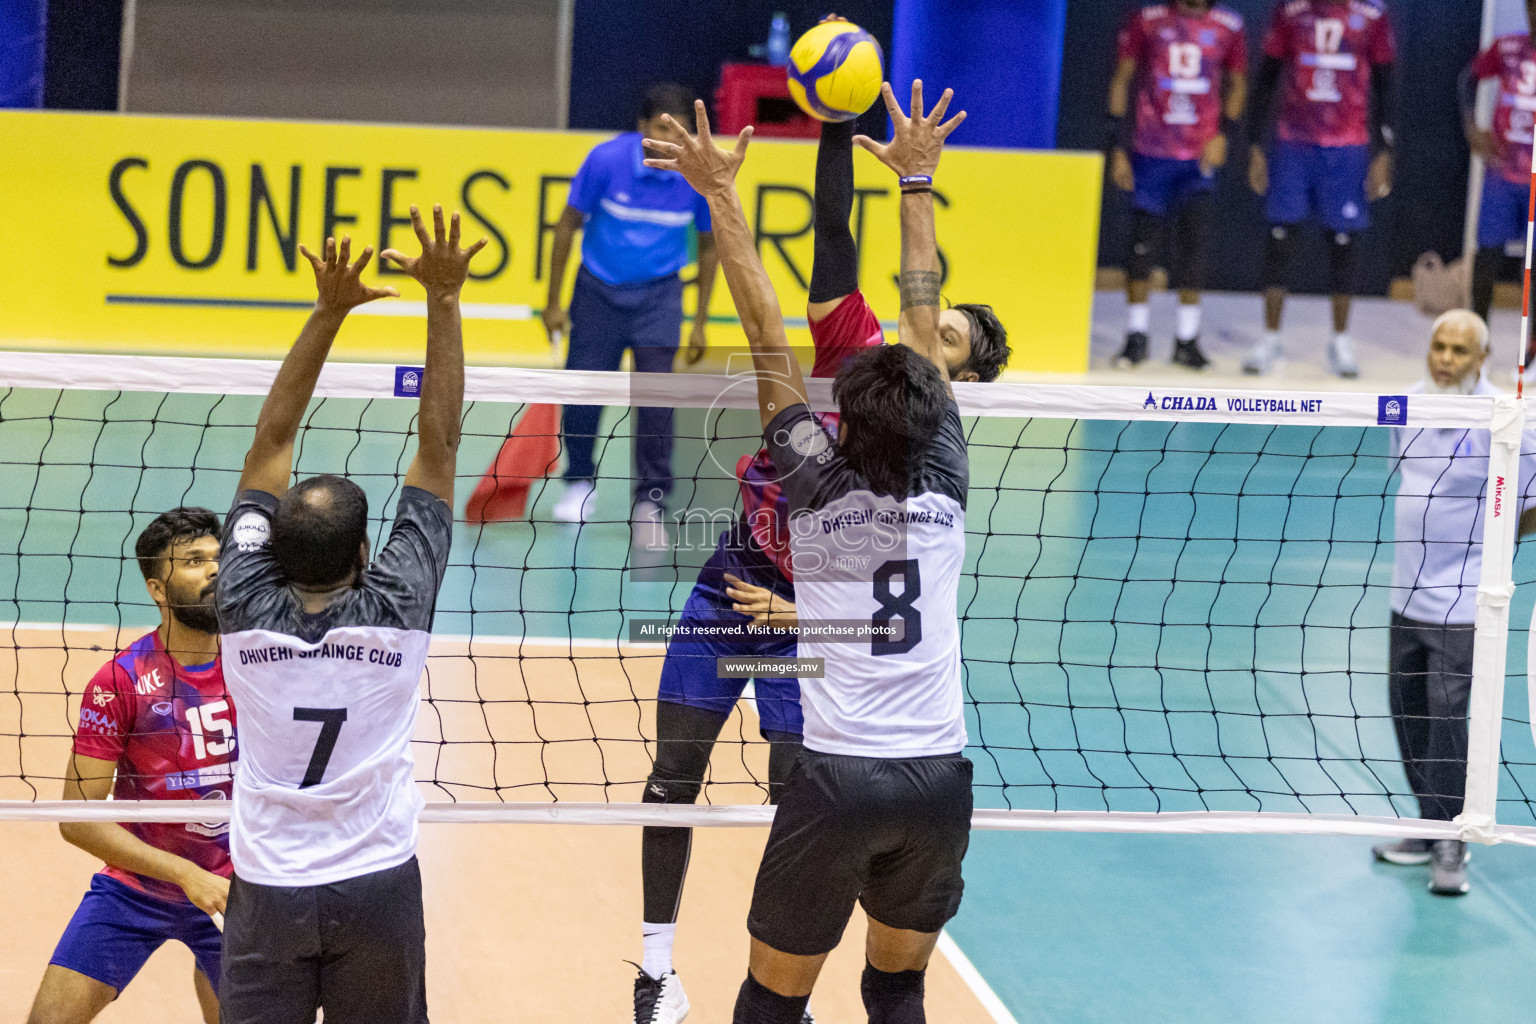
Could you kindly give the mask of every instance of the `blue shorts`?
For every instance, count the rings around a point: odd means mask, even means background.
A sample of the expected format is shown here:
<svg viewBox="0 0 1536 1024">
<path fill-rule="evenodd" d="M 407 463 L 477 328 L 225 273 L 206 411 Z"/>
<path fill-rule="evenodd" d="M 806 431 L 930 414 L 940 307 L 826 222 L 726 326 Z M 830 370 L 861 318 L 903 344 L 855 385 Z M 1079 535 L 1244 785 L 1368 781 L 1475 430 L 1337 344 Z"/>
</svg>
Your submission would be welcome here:
<svg viewBox="0 0 1536 1024">
<path fill-rule="evenodd" d="M 1202 174 L 1199 160 L 1182 160 L 1154 157 L 1133 153 L 1131 157 L 1135 183 L 1132 201 L 1135 209 L 1160 217 L 1167 216 L 1186 200 L 1194 196 L 1213 191 L 1215 187 L 1215 176 Z"/>
<path fill-rule="evenodd" d="M 1270 224 L 1294 225 L 1313 216 L 1333 233 L 1359 233 L 1369 226 L 1368 205 L 1365 194 L 1365 183 L 1372 157 L 1369 146 L 1326 147 L 1277 141 L 1270 152 L 1267 215 Z"/>
<path fill-rule="evenodd" d="M 1503 249 L 1512 243 L 1520 243 L 1522 255 L 1527 232 L 1530 192 L 1528 183 L 1514 183 L 1495 173 L 1489 173 L 1485 178 L 1481 199 L 1478 226 L 1478 246 L 1483 249 L 1492 248 Z"/>
<path fill-rule="evenodd" d="M 796 657 L 796 641 L 769 634 L 753 640 L 676 640 L 669 644 L 664 660 L 658 695 L 661 700 L 728 714 L 743 696 L 746 678 L 722 678 L 717 674 L 717 657 Z M 725 592 L 724 571 L 793 600 L 793 587 L 750 539 L 746 528 L 739 522 L 721 534 L 716 550 L 703 568 L 678 620 L 678 632 L 712 623 L 737 623 L 749 621 L 749 617 L 732 609 L 732 601 Z M 802 735 L 804 730 L 798 678 L 760 677 L 754 679 L 757 708 L 763 731 Z"/>
<path fill-rule="evenodd" d="M 189 903 L 176 903 L 145 894 L 114 878 L 97 873 L 53 953 L 50 963 L 97 980 L 121 993 L 155 951 L 168 940 L 179 940 L 192 950 L 198 967 L 218 992 L 219 985 L 222 935 L 208 914 Z"/>
</svg>

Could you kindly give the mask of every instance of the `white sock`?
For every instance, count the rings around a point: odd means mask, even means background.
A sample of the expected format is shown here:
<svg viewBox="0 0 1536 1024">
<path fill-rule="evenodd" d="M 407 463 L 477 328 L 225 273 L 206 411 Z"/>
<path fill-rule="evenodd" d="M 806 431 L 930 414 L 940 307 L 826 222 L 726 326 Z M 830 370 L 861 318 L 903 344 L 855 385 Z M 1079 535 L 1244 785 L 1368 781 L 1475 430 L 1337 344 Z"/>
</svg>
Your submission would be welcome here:
<svg viewBox="0 0 1536 1024">
<path fill-rule="evenodd" d="M 1128 333 L 1148 333 L 1150 325 L 1150 307 L 1148 302 L 1128 304 Z"/>
<path fill-rule="evenodd" d="M 641 967 L 644 972 L 653 979 L 659 979 L 673 970 L 672 954 L 675 940 L 676 923 L 660 924 L 642 922 L 644 954 Z"/>
<path fill-rule="evenodd" d="M 1280 346 L 1280 332 L 1266 330 L 1263 337 L 1265 345 L 1271 349 L 1278 350 Z"/>
<path fill-rule="evenodd" d="M 1348 340 L 1348 336 L 1347 332 L 1342 332 L 1334 331 L 1333 338 L 1335 342 Z"/>
<path fill-rule="evenodd" d="M 1198 303 L 1193 305 L 1179 304 L 1177 314 L 1176 337 L 1177 341 L 1186 342 L 1194 339 L 1199 335 L 1202 313 L 1202 308 Z"/>
</svg>

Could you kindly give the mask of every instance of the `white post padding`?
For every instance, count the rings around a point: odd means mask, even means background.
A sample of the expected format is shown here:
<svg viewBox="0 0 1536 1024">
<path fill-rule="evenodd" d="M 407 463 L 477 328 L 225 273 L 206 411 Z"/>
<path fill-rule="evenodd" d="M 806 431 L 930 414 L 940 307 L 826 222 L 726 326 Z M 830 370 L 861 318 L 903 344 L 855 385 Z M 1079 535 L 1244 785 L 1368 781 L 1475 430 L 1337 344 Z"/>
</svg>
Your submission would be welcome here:
<svg viewBox="0 0 1536 1024">
<path fill-rule="evenodd" d="M 1519 460 L 1525 421 L 1524 403 L 1511 395 L 1496 398 L 1492 421 L 1480 580 L 1477 594 L 1465 798 L 1462 814 L 1457 817 L 1463 840 L 1490 843 L 1499 841 L 1495 833 L 1497 793 L 1501 766 L 1500 756 L 1510 603 L 1514 591 L 1512 567 L 1520 511 Z"/>
</svg>

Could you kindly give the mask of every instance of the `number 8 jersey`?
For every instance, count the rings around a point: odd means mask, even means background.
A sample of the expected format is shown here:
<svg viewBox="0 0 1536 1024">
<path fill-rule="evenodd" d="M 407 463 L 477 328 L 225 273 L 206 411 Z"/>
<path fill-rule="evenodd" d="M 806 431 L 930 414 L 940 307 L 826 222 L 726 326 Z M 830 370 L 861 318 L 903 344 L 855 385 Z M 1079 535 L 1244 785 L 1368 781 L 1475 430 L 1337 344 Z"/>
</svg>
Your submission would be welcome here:
<svg viewBox="0 0 1536 1024">
<path fill-rule="evenodd" d="M 1225 76 L 1247 72 L 1247 52 L 1241 16 L 1219 5 L 1198 16 L 1182 13 L 1167 4 L 1149 6 L 1133 14 L 1118 39 L 1119 59 L 1135 61 L 1139 72 L 1134 104 L 1135 122 L 1134 152 L 1144 156 L 1185 161 L 1199 159 L 1207 143 L 1219 133 Z"/>
<path fill-rule="evenodd" d="M 271 525 L 279 499 L 262 491 L 241 491 L 226 522 L 217 592 L 225 677 L 240 713 L 242 759 L 234 790 L 230 851 L 236 875 L 253 883 L 280 886 L 324 885 L 397 866 L 414 856 L 422 798 L 415 786 L 411 748 L 436 599 L 446 567 L 453 521 L 447 504 L 426 491 L 404 487 L 390 538 L 352 589 L 342 593 L 321 613 L 306 613 L 270 549 Z"/>
<path fill-rule="evenodd" d="M 804 404 L 785 409 L 765 429 L 764 438 L 788 499 L 791 555 L 799 623 L 798 656 L 824 659 L 824 677 L 800 679 L 806 748 L 829 754 L 887 758 L 906 758 L 959 753 L 966 746 L 957 608 L 959 580 L 965 557 L 964 519 L 969 477 L 967 449 L 957 407 L 951 398 L 940 429 L 912 471 L 908 495 L 876 495 Z"/>
</svg>

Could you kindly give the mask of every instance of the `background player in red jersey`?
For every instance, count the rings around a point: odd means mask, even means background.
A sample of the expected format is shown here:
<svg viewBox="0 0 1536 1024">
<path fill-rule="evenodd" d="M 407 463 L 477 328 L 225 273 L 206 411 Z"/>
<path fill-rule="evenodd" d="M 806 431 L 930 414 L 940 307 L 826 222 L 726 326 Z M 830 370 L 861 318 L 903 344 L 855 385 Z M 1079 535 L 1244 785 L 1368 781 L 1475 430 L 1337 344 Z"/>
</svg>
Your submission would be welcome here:
<svg viewBox="0 0 1536 1024">
<path fill-rule="evenodd" d="M 1133 229 L 1127 272 L 1128 324 L 1126 342 L 1115 364 L 1134 367 L 1146 358 L 1148 349 L 1150 275 L 1156 244 L 1176 228 L 1177 243 L 1172 250 L 1170 285 L 1180 293 L 1173 362 L 1197 370 L 1209 364 L 1198 343 L 1215 174 L 1227 161 L 1229 142 L 1245 106 L 1247 57 L 1241 16 L 1208 0 L 1177 0 L 1147 7 L 1133 14 L 1118 38 L 1119 62 L 1109 91 L 1110 173 L 1117 188 L 1132 193 Z M 1134 83 L 1135 116 L 1129 116 Z"/>
<path fill-rule="evenodd" d="M 65 778 L 64 799 L 80 800 L 125 799 L 224 800 L 229 798 L 236 758 L 235 715 L 226 694 L 218 654 L 218 623 L 212 603 L 220 549 L 218 516 L 204 508 L 177 508 L 154 519 L 136 541 L 136 553 L 148 592 L 160 610 L 161 626 L 133 643 L 98 671 L 83 693 L 78 731 Z M 75 822 L 59 826 L 65 840 L 104 861 L 50 960 L 28 1019 L 29 1024 L 81 1024 L 94 1018 L 132 979 L 155 949 L 171 938 L 184 942 L 195 955 L 194 986 L 206 1023 L 217 1024 L 221 936 L 210 915 L 224 911 L 229 885 L 228 824 Z"/>
<path fill-rule="evenodd" d="M 1269 374 L 1282 354 L 1279 335 L 1291 268 L 1296 226 L 1312 216 L 1330 233 L 1330 275 L 1334 333 L 1327 352 L 1331 371 L 1344 378 L 1358 377 L 1358 364 L 1347 332 L 1356 266 L 1355 237 L 1369 226 L 1368 204 L 1391 193 L 1395 46 L 1385 7 L 1379 0 L 1286 0 L 1277 7 L 1264 42 L 1264 58 L 1255 79 L 1251 108 L 1253 128 L 1249 183 L 1256 193 L 1268 196 L 1269 239 L 1264 263 L 1266 331 L 1244 362 L 1246 373 Z M 1276 88 L 1282 95 L 1275 141 L 1267 157 L 1261 146 Z"/>
<path fill-rule="evenodd" d="M 1536 48 L 1527 32 L 1499 37 L 1473 61 L 1461 81 L 1461 105 L 1469 144 L 1486 162 L 1486 174 L 1482 191 L 1472 283 L 1472 309 L 1487 323 L 1495 284 L 1511 254 L 1524 254 L 1532 173 L 1533 126 L 1536 122 Z M 1475 120 L 1478 83 L 1489 78 L 1499 82 L 1491 132 L 1479 128 Z M 1528 22 L 1536 25 L 1536 0 L 1527 0 Z"/>
</svg>

